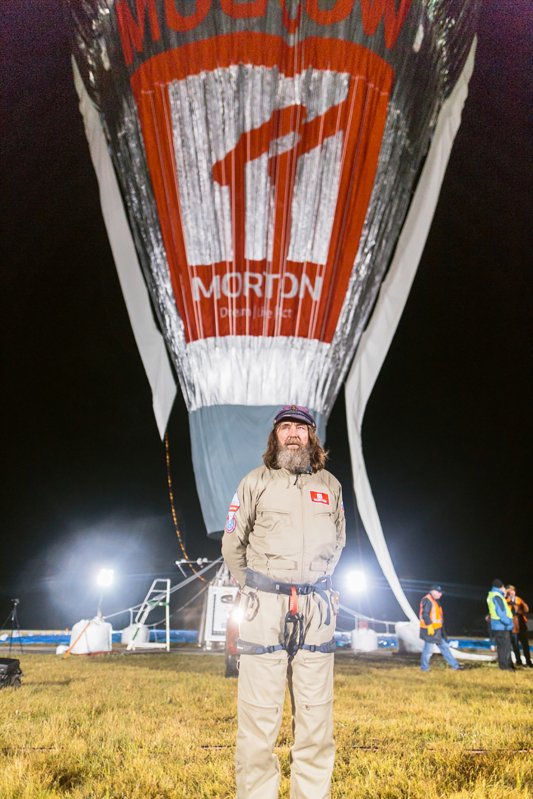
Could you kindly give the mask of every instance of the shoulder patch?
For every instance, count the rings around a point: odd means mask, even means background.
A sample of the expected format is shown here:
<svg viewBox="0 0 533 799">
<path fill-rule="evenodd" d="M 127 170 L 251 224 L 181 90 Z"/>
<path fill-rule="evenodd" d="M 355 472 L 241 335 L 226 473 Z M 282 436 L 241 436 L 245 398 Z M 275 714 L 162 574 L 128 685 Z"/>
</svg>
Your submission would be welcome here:
<svg viewBox="0 0 533 799">
<path fill-rule="evenodd" d="M 225 524 L 224 531 L 229 534 L 235 530 L 236 526 L 236 520 L 235 516 L 240 507 L 239 499 L 237 493 L 235 493 L 230 504 Z"/>
</svg>

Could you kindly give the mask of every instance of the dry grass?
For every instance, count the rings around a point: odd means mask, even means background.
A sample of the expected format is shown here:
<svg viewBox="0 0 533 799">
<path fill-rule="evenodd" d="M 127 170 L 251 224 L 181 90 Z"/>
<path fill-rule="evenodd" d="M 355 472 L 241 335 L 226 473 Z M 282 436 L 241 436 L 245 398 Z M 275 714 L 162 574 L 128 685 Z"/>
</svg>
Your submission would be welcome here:
<svg viewBox="0 0 533 799">
<path fill-rule="evenodd" d="M 224 679 L 222 657 L 179 653 L 61 659 L 49 654 L 24 654 L 21 659 L 25 680 L 22 689 L 0 691 L 1 799 L 49 799 L 57 797 L 79 799 L 230 799 L 233 795 L 236 681 Z M 490 664 L 454 674 L 436 661 L 429 674 L 422 674 L 415 665 L 387 655 L 354 659 L 350 654 L 337 657 L 336 684 L 336 726 L 337 756 L 331 799 L 529 799 L 533 793 L 531 720 L 533 670 L 505 674 Z M 281 799 L 288 798 L 290 724 L 287 715 L 280 734 L 278 750 L 283 772 Z"/>
</svg>

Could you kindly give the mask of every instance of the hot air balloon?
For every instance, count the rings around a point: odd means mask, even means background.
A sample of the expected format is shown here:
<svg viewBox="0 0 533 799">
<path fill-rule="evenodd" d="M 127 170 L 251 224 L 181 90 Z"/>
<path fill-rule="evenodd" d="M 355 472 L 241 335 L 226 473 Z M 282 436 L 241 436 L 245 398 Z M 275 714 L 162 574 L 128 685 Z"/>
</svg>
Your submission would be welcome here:
<svg viewBox="0 0 533 799">
<path fill-rule="evenodd" d="M 214 535 L 222 529 L 229 500 L 241 476 L 257 464 L 276 409 L 287 402 L 307 405 L 316 417 L 322 438 L 336 396 L 348 375 L 348 423 L 359 509 L 382 566 L 408 617 L 413 615 L 394 574 L 365 473 L 361 444 L 361 425 L 365 404 L 402 310 L 421 253 L 466 94 L 479 0 L 114 0 L 67 0 L 72 20 L 74 67 L 82 112 L 100 185 L 103 212 L 132 323 L 151 386 L 159 429 L 164 433 L 178 380 L 189 414 L 194 469 L 207 532 Z"/>
</svg>

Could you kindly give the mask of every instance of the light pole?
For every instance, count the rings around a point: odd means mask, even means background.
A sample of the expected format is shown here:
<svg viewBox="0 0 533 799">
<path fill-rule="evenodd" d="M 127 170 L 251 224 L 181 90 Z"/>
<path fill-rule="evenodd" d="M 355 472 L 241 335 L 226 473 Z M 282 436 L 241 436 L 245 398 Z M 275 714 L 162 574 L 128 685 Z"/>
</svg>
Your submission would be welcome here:
<svg viewBox="0 0 533 799">
<path fill-rule="evenodd" d="M 102 606 L 105 590 L 112 584 L 115 570 L 107 568 L 102 568 L 97 575 L 97 583 L 101 589 L 98 604 L 97 615 L 100 619 L 102 616 Z"/>
<path fill-rule="evenodd" d="M 360 569 L 356 569 L 349 572 L 346 577 L 346 586 L 348 591 L 353 594 L 359 594 L 367 591 L 367 581 L 365 573 Z M 354 621 L 354 630 L 357 631 L 360 625 L 360 620 L 356 617 Z"/>
</svg>

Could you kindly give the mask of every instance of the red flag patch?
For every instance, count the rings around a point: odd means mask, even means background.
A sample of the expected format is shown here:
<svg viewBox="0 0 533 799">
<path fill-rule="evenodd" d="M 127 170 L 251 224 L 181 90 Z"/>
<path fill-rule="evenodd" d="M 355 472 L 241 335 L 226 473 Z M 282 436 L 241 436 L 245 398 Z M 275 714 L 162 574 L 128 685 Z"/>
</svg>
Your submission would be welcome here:
<svg viewBox="0 0 533 799">
<path fill-rule="evenodd" d="M 310 494 L 312 502 L 327 505 L 329 505 L 329 496 L 326 492 L 310 491 Z"/>
</svg>

